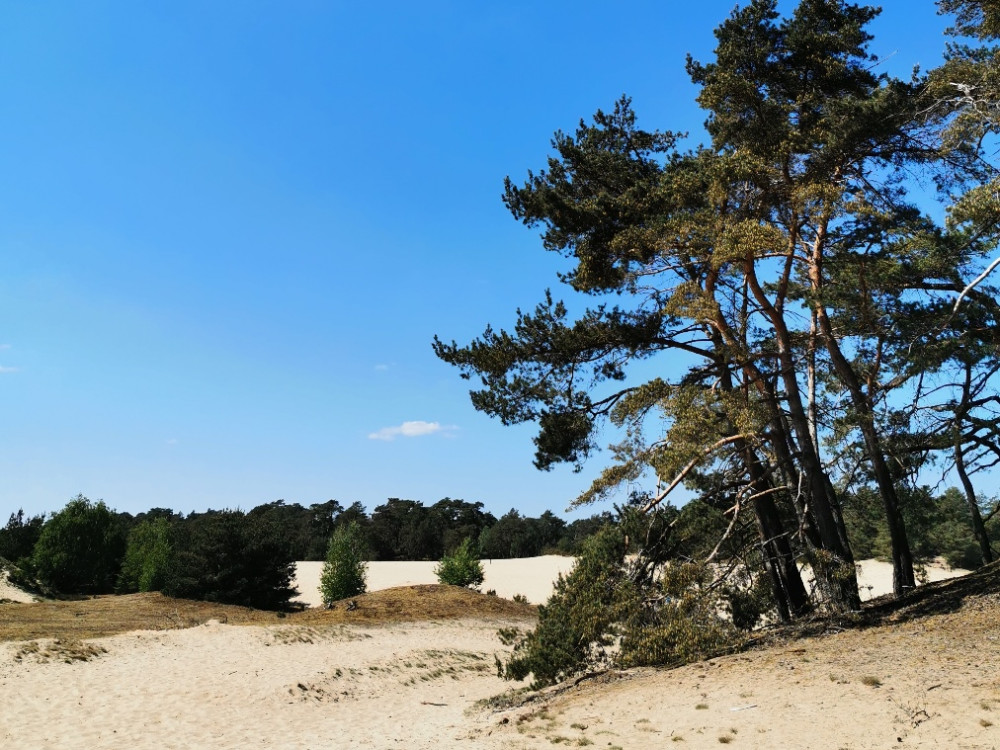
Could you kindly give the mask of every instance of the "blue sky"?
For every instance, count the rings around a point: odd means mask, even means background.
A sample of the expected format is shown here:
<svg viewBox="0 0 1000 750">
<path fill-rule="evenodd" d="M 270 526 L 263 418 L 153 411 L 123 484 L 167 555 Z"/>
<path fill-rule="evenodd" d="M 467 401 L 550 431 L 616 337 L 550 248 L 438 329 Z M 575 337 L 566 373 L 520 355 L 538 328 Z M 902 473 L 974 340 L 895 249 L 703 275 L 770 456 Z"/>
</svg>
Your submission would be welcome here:
<svg viewBox="0 0 1000 750">
<path fill-rule="evenodd" d="M 713 48 L 712 30 L 734 6 L 732 0 L 612 3 L 582 2 L 124 2 L 6 3 L 0 15 L 0 352 L 0 523 L 21 506 L 30 514 L 58 510 L 77 492 L 133 514 L 157 505 L 181 511 L 253 506 L 278 499 L 307 504 L 332 498 L 373 507 L 392 496 L 432 503 L 446 496 L 481 502 L 498 516 L 513 506 L 530 515 L 563 510 L 600 469 L 600 453 L 580 475 L 567 467 L 543 474 L 532 467 L 532 427 L 507 428 L 472 410 L 467 383 L 431 353 L 433 335 L 466 343 L 487 325 L 510 326 L 516 307 L 532 308 L 563 266 L 500 203 L 503 178 L 543 167 L 551 136 L 629 93 L 644 127 L 699 132 L 703 117 L 683 68 L 686 52 L 707 61 Z M 928 0 L 892 0 L 875 26 L 873 49 L 897 75 L 939 62 L 945 24 Z"/>
</svg>

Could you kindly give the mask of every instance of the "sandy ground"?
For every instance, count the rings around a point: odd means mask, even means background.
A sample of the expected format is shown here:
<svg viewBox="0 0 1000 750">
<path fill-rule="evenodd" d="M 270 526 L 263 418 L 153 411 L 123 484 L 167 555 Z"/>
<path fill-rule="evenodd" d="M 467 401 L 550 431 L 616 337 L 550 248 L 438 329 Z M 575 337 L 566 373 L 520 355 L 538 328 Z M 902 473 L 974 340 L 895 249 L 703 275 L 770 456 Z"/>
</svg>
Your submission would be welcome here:
<svg viewBox="0 0 1000 750">
<path fill-rule="evenodd" d="M 475 701 L 507 688 L 495 675 L 493 652 L 500 647 L 495 630 L 505 623 L 468 621 L 401 625 L 382 628 L 259 628 L 209 624 L 189 630 L 133 633 L 97 640 L 108 652 L 88 662 L 37 661 L 32 655 L 16 660 L 22 644 L 0 643 L 0 747 L 29 749 L 164 748 L 414 748 L 453 747 L 488 718 L 470 719 L 464 713 Z"/>
<path fill-rule="evenodd" d="M 36 601 L 35 597 L 10 583 L 7 571 L 0 569 L 0 602 L 5 600 L 22 603 L 27 603 Z"/>
<path fill-rule="evenodd" d="M 495 635 L 499 626 L 529 627 L 529 623 L 474 620 L 380 626 L 240 627 L 212 623 L 188 630 L 123 634 L 93 641 L 103 652 L 86 662 L 67 663 L 28 652 L 24 643 L 0 643 L 0 748 L 135 748 L 452 748 L 472 746 L 500 750 L 562 746 L 641 749 L 653 747 L 717 748 L 721 743 L 746 748 L 994 748 L 1000 746 L 1000 607 L 989 599 L 949 615 L 876 629 L 845 632 L 668 671 L 638 670 L 617 677 L 586 680 L 572 690 L 551 693 L 522 707 L 497 712 L 475 703 L 512 688 L 495 676 L 494 657 L 507 651 Z M 537 561 L 501 561 L 523 565 L 525 580 L 544 578 Z M 512 590 L 532 597 L 540 592 L 515 585 Z M 403 564 L 401 575 L 413 575 L 413 564 Z M 875 565 L 869 571 L 884 589 Z"/>
<path fill-rule="evenodd" d="M 496 747 L 535 748 L 593 743 L 594 747 L 645 748 L 718 748 L 721 744 L 745 748 L 814 748 L 818 750 L 1000 748 L 1000 628 L 997 620 L 1000 610 L 995 601 L 973 603 L 969 611 L 883 628 L 845 632 L 823 638 L 801 640 L 787 646 L 735 655 L 668 671 L 638 670 L 616 679 L 586 681 L 533 710 L 519 709 L 499 731 L 511 744 Z"/>
</svg>

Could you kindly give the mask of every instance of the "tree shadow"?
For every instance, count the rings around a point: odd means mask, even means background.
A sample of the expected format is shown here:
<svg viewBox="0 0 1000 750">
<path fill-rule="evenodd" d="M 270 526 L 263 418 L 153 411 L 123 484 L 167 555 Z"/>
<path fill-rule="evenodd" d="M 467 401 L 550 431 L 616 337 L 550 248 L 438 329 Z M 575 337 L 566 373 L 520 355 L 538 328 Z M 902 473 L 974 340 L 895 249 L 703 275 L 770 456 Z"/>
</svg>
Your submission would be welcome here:
<svg viewBox="0 0 1000 750">
<path fill-rule="evenodd" d="M 879 598 L 865 604 L 860 617 L 862 626 L 873 626 L 910 621 L 926 617 L 954 612 L 961 608 L 968 599 L 986 596 L 1000 596 L 1000 561 L 960 577 L 924 584 L 899 598 L 894 598 L 890 595 Z"/>
</svg>

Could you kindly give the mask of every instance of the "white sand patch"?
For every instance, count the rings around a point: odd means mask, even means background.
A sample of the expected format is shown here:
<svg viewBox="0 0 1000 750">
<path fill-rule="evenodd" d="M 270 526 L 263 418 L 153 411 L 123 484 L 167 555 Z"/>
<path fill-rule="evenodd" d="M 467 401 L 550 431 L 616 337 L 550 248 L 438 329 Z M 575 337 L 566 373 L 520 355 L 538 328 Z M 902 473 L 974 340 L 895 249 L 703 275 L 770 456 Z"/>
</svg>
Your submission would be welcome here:
<svg viewBox="0 0 1000 750">
<path fill-rule="evenodd" d="M 861 561 L 858 565 L 858 578 L 861 600 L 866 601 L 892 592 L 892 564 L 881 560 L 868 559 Z M 926 582 L 932 582 L 965 575 L 971 571 L 959 568 L 950 568 L 942 561 L 935 561 L 922 566 L 926 576 Z"/>
<path fill-rule="evenodd" d="M 464 714 L 476 700 L 500 693 L 511 686 L 496 677 L 493 654 L 505 651 L 496 636 L 497 627 L 513 624 L 499 621 L 463 621 L 444 624 L 409 624 L 386 627 L 264 628 L 209 624 L 183 631 L 137 632 L 97 640 L 108 652 L 85 663 L 15 661 L 16 644 L 0 644 L 0 689 L 7 698 L 0 702 L 0 748 L 44 749 L 155 748 L 447 748 L 467 746 L 467 733 L 489 721 L 488 715 L 472 719 Z M 307 634 L 306 642 L 296 637 L 296 631 Z"/>
<path fill-rule="evenodd" d="M 4 570 L 0 570 L 0 601 L 7 600 L 22 603 L 29 603 L 39 600 L 30 593 L 24 591 L 10 582 L 8 571 Z"/>
<path fill-rule="evenodd" d="M 528 558 L 482 561 L 485 577 L 484 584 L 479 588 L 485 592 L 493 589 L 499 596 L 510 599 L 518 593 L 524 596 L 533 604 L 544 603 L 551 594 L 558 575 L 568 573 L 576 558 L 550 555 Z M 371 561 L 368 568 L 367 585 L 369 592 L 400 586 L 438 583 L 434 570 L 438 563 L 430 561 L 391 562 L 387 561 Z M 296 564 L 297 572 L 294 584 L 301 593 L 297 600 L 317 608 L 323 604 L 319 591 L 319 584 L 323 562 L 301 561 Z"/>
<path fill-rule="evenodd" d="M 481 591 L 495 590 L 500 597 L 511 598 L 516 594 L 521 594 L 534 604 L 544 603 L 551 594 L 558 575 L 569 573 L 576 558 L 550 555 L 528 558 L 482 561 L 485 577 Z M 367 583 L 369 592 L 400 586 L 438 583 L 434 572 L 437 562 L 428 561 L 396 562 L 374 561 L 369 563 Z M 892 565 L 881 560 L 865 560 L 858 563 L 860 595 L 864 601 L 892 592 Z M 323 562 L 301 561 L 297 563 L 296 587 L 301 592 L 297 600 L 315 608 L 323 605 L 318 589 Z M 947 567 L 942 561 L 926 564 L 925 569 L 928 581 L 936 581 L 967 574 L 967 570 Z"/>
</svg>

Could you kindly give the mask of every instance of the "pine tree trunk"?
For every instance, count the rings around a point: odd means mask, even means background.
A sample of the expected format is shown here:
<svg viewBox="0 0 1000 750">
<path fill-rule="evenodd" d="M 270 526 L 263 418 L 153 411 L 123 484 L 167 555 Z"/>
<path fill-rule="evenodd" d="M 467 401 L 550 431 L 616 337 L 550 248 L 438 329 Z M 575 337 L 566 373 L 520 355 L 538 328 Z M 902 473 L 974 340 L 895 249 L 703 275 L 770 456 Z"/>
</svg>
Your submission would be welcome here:
<svg viewBox="0 0 1000 750">
<path fill-rule="evenodd" d="M 960 424 L 956 423 L 954 430 L 955 434 L 955 445 L 954 450 L 956 471 L 960 477 L 971 518 L 974 534 L 980 548 L 984 565 L 989 564 L 994 561 L 990 540 L 983 521 L 978 504 L 975 491 L 967 472 L 964 460 L 964 453 L 961 440 Z"/>
<path fill-rule="evenodd" d="M 835 337 L 825 310 L 817 305 L 816 309 L 817 319 L 835 370 L 851 396 L 852 403 L 860 419 L 859 427 L 862 433 L 870 462 L 883 503 L 890 538 L 893 569 L 893 594 L 898 597 L 914 588 L 916 584 L 911 553 L 893 479 L 884 455 L 875 425 L 871 405 L 852 366 L 843 354 Z M 813 281 L 818 285 L 818 277 Z"/>
<path fill-rule="evenodd" d="M 746 265 L 746 273 L 752 293 L 767 315 L 774 328 L 780 367 L 780 377 L 784 387 L 789 419 L 794 435 L 801 472 L 808 485 L 809 509 L 819 535 L 824 554 L 817 556 L 813 572 L 824 579 L 823 589 L 832 608 L 840 610 L 856 610 L 861 607 L 853 555 L 835 507 L 838 502 L 814 448 L 808 416 L 804 407 L 792 352 L 791 336 L 781 312 L 775 309 L 758 283 L 751 259 Z"/>
</svg>

